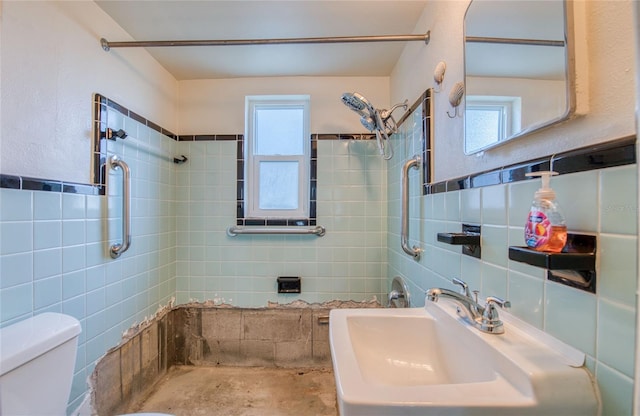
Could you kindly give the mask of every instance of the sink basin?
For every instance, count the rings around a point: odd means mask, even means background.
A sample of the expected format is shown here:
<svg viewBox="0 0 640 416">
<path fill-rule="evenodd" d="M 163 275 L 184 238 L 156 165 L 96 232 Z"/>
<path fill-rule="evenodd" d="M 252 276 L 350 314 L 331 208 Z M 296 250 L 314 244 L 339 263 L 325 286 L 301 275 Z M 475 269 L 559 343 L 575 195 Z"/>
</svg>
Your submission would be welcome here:
<svg viewBox="0 0 640 416">
<path fill-rule="evenodd" d="M 564 414 L 597 415 L 600 411 L 597 390 L 587 370 L 583 368 L 584 354 L 501 311 L 506 333 L 500 335 L 484 334 L 457 316 L 455 303 L 444 299 L 437 303 L 428 302 L 425 308 L 391 309 L 334 309 L 330 316 L 330 341 L 340 414 L 344 416 L 359 415 L 514 415 Z"/>
</svg>

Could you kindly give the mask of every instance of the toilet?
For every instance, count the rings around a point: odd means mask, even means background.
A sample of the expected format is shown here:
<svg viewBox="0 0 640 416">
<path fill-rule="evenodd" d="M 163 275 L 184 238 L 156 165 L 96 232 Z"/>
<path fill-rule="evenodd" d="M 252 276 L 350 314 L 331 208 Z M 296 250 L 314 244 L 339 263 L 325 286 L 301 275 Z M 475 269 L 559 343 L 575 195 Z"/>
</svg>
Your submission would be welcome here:
<svg viewBox="0 0 640 416">
<path fill-rule="evenodd" d="M 47 312 L 40 314 L 6 327 L 0 329 L 0 415 L 51 415 L 60 416 L 65 415 L 71 388 L 75 363 L 78 337 L 81 331 L 81 326 L 77 319 L 64 314 Z"/>
<path fill-rule="evenodd" d="M 78 320 L 70 316 L 58 313 L 47 312 L 37 315 L 4 328 L 0 328 L 0 415 L 15 416 L 64 416 L 71 389 L 77 349 L 78 337 L 81 331 L 81 326 Z M 158 413 L 139 413 L 135 416 L 172 416 Z"/>
</svg>

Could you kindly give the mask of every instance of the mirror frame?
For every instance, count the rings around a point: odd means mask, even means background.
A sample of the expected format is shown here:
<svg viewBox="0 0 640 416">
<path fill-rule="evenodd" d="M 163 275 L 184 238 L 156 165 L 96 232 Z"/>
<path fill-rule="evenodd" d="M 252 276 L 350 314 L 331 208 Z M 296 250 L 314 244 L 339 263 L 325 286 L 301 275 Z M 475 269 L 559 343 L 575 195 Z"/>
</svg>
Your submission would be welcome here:
<svg viewBox="0 0 640 416">
<path fill-rule="evenodd" d="M 463 151 L 465 155 L 472 155 L 510 143 L 512 140 L 523 137 L 565 121 L 571 118 L 574 114 L 576 109 L 575 78 L 575 58 L 573 0 L 562 0 L 564 13 L 564 31 L 565 53 L 565 72 L 566 84 L 565 88 L 566 104 L 564 113 L 552 119 L 531 125 L 517 133 L 511 135 L 505 139 L 471 151 L 467 151 L 466 144 L 466 82 L 467 78 L 466 69 L 466 25 L 467 15 L 471 6 L 476 0 L 471 0 L 465 12 L 463 22 L 463 73 L 465 84 L 465 94 L 463 106 Z"/>
</svg>

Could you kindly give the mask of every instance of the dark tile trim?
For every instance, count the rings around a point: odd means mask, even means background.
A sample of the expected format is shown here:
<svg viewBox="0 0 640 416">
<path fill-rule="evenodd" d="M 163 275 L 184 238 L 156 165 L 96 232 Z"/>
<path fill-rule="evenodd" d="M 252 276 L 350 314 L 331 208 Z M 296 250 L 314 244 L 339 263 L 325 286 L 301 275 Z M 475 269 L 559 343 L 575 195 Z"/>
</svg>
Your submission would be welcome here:
<svg viewBox="0 0 640 416">
<path fill-rule="evenodd" d="M 176 140 L 181 142 L 192 141 L 231 141 L 242 140 L 242 134 L 223 134 L 219 135 L 213 134 L 200 134 L 196 135 L 182 135 L 176 136 Z"/>
<path fill-rule="evenodd" d="M 17 189 L 21 189 L 21 178 L 18 176 L 6 175 L 0 174 L 0 188 Z"/>
<path fill-rule="evenodd" d="M 101 187 L 93 185 L 43 179 L 0 174 L 0 188 L 37 191 L 43 191 L 69 193 L 88 195 L 101 195 L 100 190 Z"/>
<path fill-rule="evenodd" d="M 98 108 L 101 103 L 127 117 L 129 117 L 146 126 L 174 140 L 177 140 L 177 135 L 134 112 L 122 105 L 98 93 L 94 94 L 94 102 Z M 97 109 L 94 113 L 97 121 L 101 121 L 100 113 Z"/>
<path fill-rule="evenodd" d="M 561 174 L 568 174 L 627 165 L 636 163 L 636 136 L 627 137 L 596 145 L 580 148 L 539 159 L 533 160 L 467 176 L 425 185 L 425 192 L 432 194 L 509 183 L 533 179 L 525 176 L 525 173 L 549 170 L 553 170 Z"/>
</svg>

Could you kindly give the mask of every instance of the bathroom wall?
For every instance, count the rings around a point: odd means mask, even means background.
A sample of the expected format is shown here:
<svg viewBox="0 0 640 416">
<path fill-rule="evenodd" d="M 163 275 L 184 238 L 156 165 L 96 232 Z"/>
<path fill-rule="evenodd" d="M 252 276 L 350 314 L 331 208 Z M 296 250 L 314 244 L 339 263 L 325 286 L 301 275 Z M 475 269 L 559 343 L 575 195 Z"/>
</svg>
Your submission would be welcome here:
<svg viewBox="0 0 640 416">
<path fill-rule="evenodd" d="M 326 227 L 326 236 L 261 236 L 241 235 L 230 238 L 224 230 L 236 223 L 236 141 L 179 142 L 178 153 L 188 155 L 191 161 L 177 171 L 177 302 L 182 303 L 192 300 L 210 300 L 248 307 L 266 306 L 268 301 L 286 303 L 299 299 L 314 303 L 336 299 L 368 300 L 375 296 L 378 300 L 386 291 L 386 170 L 373 140 L 318 140 L 317 224 Z M 302 280 L 302 294 L 277 294 L 277 276 L 300 276 Z"/>
<path fill-rule="evenodd" d="M 38 1 L 33 2 L 5 1 L 1 3 L 1 61 L 0 190 L 0 327 L 45 311 L 65 312 L 79 319 L 82 327 L 69 410 L 77 408 L 84 398 L 87 377 L 93 370 L 96 361 L 111 347 L 118 343 L 123 331 L 154 313 L 160 305 L 169 303 L 175 292 L 175 246 L 173 196 L 165 191 L 173 186 L 174 176 L 165 170 L 166 166 L 134 148 L 120 149 L 131 166 L 134 178 L 133 225 L 134 242 L 131 251 L 116 261 L 109 258 L 106 249 L 120 234 L 119 224 L 120 206 L 116 197 L 108 201 L 90 183 L 91 140 L 93 125 L 93 93 L 100 92 L 169 129 L 176 128 L 177 81 L 144 51 L 103 52 L 99 42 L 100 36 L 128 39 L 128 35 L 92 2 Z M 124 128 L 132 137 L 160 150 L 168 150 L 153 131 L 111 112 L 111 127 Z"/>
<path fill-rule="evenodd" d="M 449 119 L 448 91 L 454 83 L 463 79 L 462 22 L 468 2 L 434 2 L 426 7 L 419 30 L 430 27 L 432 38 L 428 47 L 408 45 L 391 78 L 391 101 L 396 100 L 414 88 L 432 86 L 431 70 L 441 59 L 447 63 L 443 92 L 435 95 L 435 182 L 440 182 L 431 195 L 421 196 L 416 172 L 410 172 L 410 243 L 419 245 L 425 250 L 419 263 L 403 253 L 399 246 L 400 172 L 402 161 L 414 155 L 412 145 L 388 166 L 389 236 L 389 279 L 398 274 L 408 279 L 414 306 L 424 305 L 424 291 L 431 287 L 451 287 L 450 279 L 457 276 L 468 282 L 471 288 L 480 290 L 480 297 L 495 295 L 509 299 L 515 315 L 585 352 L 589 369 L 595 374 L 603 397 L 605 415 L 632 414 L 637 276 L 637 164 L 571 173 L 559 176 L 552 183 L 565 210 L 570 231 L 594 234 L 598 237 L 598 286 L 596 295 L 547 281 L 543 270 L 508 260 L 507 246 L 523 244 L 523 223 L 533 194 L 540 184 L 535 181 L 513 182 L 444 192 L 446 180 L 484 172 L 490 177 L 498 177 L 500 168 L 568 150 L 627 137 L 635 138 L 634 111 L 636 98 L 634 88 L 636 46 L 634 42 L 632 2 L 589 1 L 573 3 L 580 19 L 577 57 L 578 93 L 581 109 L 587 113 L 570 121 L 478 155 L 463 156 L 463 119 Z M 482 260 L 460 255 L 460 248 L 436 242 L 436 233 L 460 231 L 462 223 L 482 225 Z M 393 140 L 407 142 L 403 134 Z M 414 126 L 405 127 L 410 133 Z"/>
<path fill-rule="evenodd" d="M 569 121 L 477 155 L 465 156 L 463 152 L 463 118 L 448 118 L 446 113 L 451 110 L 448 100 L 449 91 L 456 82 L 464 80 L 463 21 L 468 1 L 440 2 L 429 3 L 416 27 L 416 33 L 431 29 L 431 41 L 427 46 L 416 43 L 408 44 L 392 74 L 390 83 L 391 102 L 398 101 L 434 85 L 432 74 L 439 61 L 445 61 L 447 66 L 441 93 L 435 96 L 435 147 L 437 156 L 434 167 L 435 180 L 439 181 L 499 167 L 519 161 L 532 159 L 586 145 L 603 142 L 635 133 L 634 120 L 635 96 L 635 57 L 636 51 L 632 7 L 634 1 L 591 1 L 574 1 L 576 56 L 576 89 L 578 105 L 581 115 Z"/>
<path fill-rule="evenodd" d="M 268 77 L 262 78 L 213 79 L 179 81 L 178 122 L 180 134 L 244 134 L 245 95 L 295 94 L 308 94 L 311 98 L 311 132 L 333 134 L 343 132 L 356 133 L 366 133 L 355 113 L 346 110 L 340 100 L 342 93 L 358 91 L 376 106 L 386 108 L 390 106 L 389 77 Z M 399 100 L 399 102 L 406 100 L 413 101 L 421 94 L 419 90 Z"/>
<path fill-rule="evenodd" d="M 2 92 L 2 112 L 0 166 L 1 173 L 89 184 L 90 160 L 87 156 L 90 151 L 92 109 L 91 100 L 94 93 L 101 93 L 130 108 L 134 108 L 142 115 L 171 130 L 176 128 L 177 81 L 144 51 L 119 50 L 106 53 L 100 46 L 99 38 L 131 39 L 128 35 L 92 1 L 73 2 L 59 1 L 7 1 L 2 4 L 2 46 L 1 73 L 3 81 Z"/>
<path fill-rule="evenodd" d="M 175 294 L 175 204 L 174 199 L 175 165 L 138 149 L 135 142 L 144 142 L 158 153 L 166 152 L 170 155 L 175 142 L 130 119 L 111 113 L 111 126 L 125 126 L 130 135 L 125 146 L 120 142 L 112 144 L 110 153 L 120 155 L 128 164 L 132 173 L 132 246 L 117 260 L 109 258 L 108 249 L 111 244 L 122 241 L 122 171 L 111 170 L 109 176 L 109 198 L 97 194 L 97 187 L 53 181 L 39 181 L 24 177 L 16 181 L 13 176 L 3 175 L 0 191 L 0 325 L 5 326 L 33 315 L 49 311 L 65 313 L 75 317 L 82 324 L 69 410 L 77 408 L 84 398 L 87 377 L 91 374 L 97 360 L 111 347 L 117 345 L 126 329 L 152 316 L 162 306 L 170 305 Z"/>
</svg>

